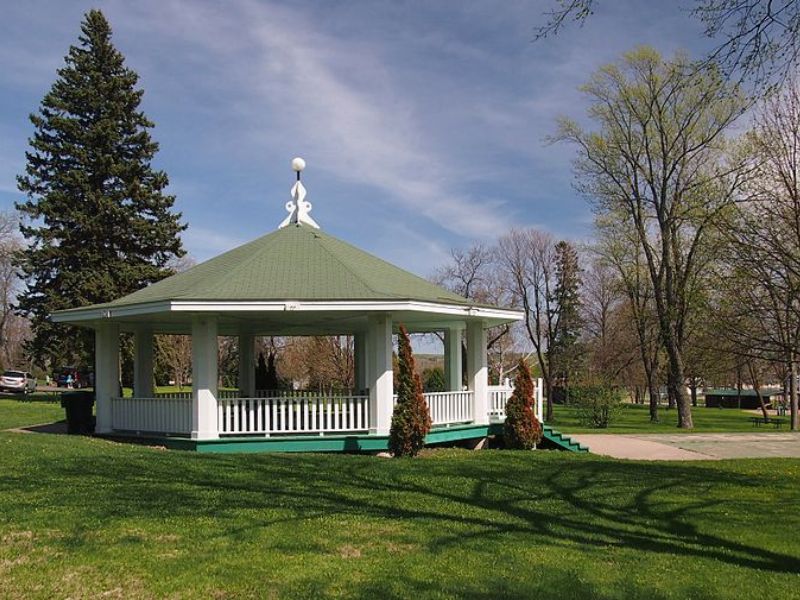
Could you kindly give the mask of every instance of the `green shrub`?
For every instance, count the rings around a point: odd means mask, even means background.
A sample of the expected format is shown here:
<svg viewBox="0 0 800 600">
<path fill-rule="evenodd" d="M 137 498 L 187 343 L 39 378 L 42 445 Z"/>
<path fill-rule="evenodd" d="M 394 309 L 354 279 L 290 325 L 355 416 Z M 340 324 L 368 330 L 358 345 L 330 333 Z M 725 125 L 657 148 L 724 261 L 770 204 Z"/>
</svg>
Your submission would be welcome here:
<svg viewBox="0 0 800 600">
<path fill-rule="evenodd" d="M 415 371 L 414 359 L 409 338 L 405 327 L 400 325 L 397 379 L 397 403 L 394 408 L 389 437 L 389 449 L 395 457 L 416 456 L 424 445 L 424 440 L 432 425 L 429 409 L 423 395 L 420 377 Z"/>
<path fill-rule="evenodd" d="M 442 392 L 446 391 L 446 384 L 444 370 L 440 367 L 432 367 L 434 368 L 425 369 L 422 375 L 424 392 Z"/>
<path fill-rule="evenodd" d="M 528 366 L 524 361 L 520 359 L 514 390 L 505 407 L 506 419 L 504 425 L 504 440 L 507 448 L 520 449 L 533 449 L 542 439 L 542 427 L 535 415 L 534 410 L 533 384 Z"/>
<path fill-rule="evenodd" d="M 577 413 L 579 421 L 585 427 L 601 429 L 607 428 L 616 419 L 623 407 L 621 394 L 618 388 L 605 384 L 594 384 L 571 387 L 570 393 L 573 404 L 577 406 Z"/>
</svg>

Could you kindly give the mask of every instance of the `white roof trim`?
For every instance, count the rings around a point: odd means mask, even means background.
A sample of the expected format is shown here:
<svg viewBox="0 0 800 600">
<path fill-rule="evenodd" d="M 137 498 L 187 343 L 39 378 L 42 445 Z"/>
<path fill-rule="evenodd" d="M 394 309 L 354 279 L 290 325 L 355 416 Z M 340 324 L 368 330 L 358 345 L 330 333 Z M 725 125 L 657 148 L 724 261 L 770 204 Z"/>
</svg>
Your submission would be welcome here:
<svg viewBox="0 0 800 600">
<path fill-rule="evenodd" d="M 318 312 L 355 311 L 362 312 L 398 312 L 407 311 L 466 317 L 519 321 L 524 317 L 524 313 L 519 310 L 416 301 L 218 301 L 188 301 L 174 300 L 115 307 L 79 308 L 60 311 L 51 315 L 51 321 L 58 323 L 73 323 L 109 319 L 168 312 L 281 312 L 285 311 Z"/>
</svg>

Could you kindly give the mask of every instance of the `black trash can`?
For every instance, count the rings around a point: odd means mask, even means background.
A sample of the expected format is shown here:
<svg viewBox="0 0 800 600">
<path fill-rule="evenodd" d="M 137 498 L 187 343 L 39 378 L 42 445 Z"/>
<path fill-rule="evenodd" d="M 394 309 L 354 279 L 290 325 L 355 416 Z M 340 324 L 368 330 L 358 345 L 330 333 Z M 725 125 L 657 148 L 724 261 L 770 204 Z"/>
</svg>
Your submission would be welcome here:
<svg viewBox="0 0 800 600">
<path fill-rule="evenodd" d="M 94 392 L 90 391 L 72 391 L 62 393 L 61 400 L 61 404 L 66 413 L 67 427 L 69 434 L 92 434 L 95 429 L 95 418 L 93 414 L 93 408 L 95 400 Z"/>
</svg>

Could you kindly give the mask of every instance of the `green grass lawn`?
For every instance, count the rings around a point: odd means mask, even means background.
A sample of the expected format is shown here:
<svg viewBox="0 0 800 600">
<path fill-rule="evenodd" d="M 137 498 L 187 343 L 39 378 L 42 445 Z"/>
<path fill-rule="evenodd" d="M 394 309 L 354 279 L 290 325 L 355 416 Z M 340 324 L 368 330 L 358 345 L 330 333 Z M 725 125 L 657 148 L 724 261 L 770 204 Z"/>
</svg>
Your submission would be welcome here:
<svg viewBox="0 0 800 600">
<path fill-rule="evenodd" d="M 25 426 L 42 424 L 62 420 L 65 414 L 56 396 L 42 397 L 38 394 L 33 394 L 22 400 L 5 397 L 0 398 L 0 430 Z"/>
<path fill-rule="evenodd" d="M 0 443 L 0 598 L 105 597 L 252 598 L 291 597 L 394 598 L 688 598 L 797 597 L 800 587 L 800 460 L 782 459 L 678 463 L 639 463 L 557 452 L 435 450 L 416 460 L 392 460 L 356 455 L 203 455 L 69 436 L 3 432 Z M 2 402 L 2 424 L 45 421 L 53 414 L 51 404 Z"/>
<path fill-rule="evenodd" d="M 565 433 L 693 433 L 730 432 L 754 432 L 750 418 L 758 414 L 736 409 L 726 409 L 699 407 L 693 407 L 692 412 L 695 428 L 691 430 L 682 430 L 677 428 L 677 409 L 659 408 L 660 423 L 649 423 L 649 408 L 643 405 L 625 404 L 615 421 L 607 429 L 593 429 L 583 426 L 578 419 L 577 409 L 573 406 L 555 405 L 554 410 L 554 421 L 547 423 Z M 758 433 L 775 431 L 773 428 L 763 428 L 757 429 Z M 788 416 L 782 431 L 788 429 Z"/>
</svg>

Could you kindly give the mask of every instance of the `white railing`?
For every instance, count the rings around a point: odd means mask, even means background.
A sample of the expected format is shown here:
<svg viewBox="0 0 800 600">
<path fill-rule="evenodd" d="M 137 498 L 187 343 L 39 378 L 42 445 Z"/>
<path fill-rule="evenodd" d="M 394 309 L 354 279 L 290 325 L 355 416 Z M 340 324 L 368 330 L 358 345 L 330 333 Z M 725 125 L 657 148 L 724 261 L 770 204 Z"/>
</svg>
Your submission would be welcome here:
<svg viewBox="0 0 800 600">
<path fill-rule="evenodd" d="M 192 392 L 190 389 L 189 391 L 171 392 L 156 392 L 154 395 L 155 398 L 162 399 L 192 399 Z"/>
<path fill-rule="evenodd" d="M 473 391 L 452 391 L 450 392 L 443 392 L 425 393 L 424 397 L 427 402 L 433 426 L 437 426 L 461 423 L 465 423 L 473 421 Z"/>
<path fill-rule="evenodd" d="M 488 390 L 489 398 L 488 400 L 490 421 L 501 421 L 505 419 L 505 404 L 513 392 L 513 388 L 506 386 L 489 386 Z"/>
<path fill-rule="evenodd" d="M 154 395 L 155 398 L 164 399 L 192 399 L 192 390 L 187 391 L 171 392 L 156 392 Z M 218 398 L 235 398 L 241 395 L 238 390 L 218 390 L 217 394 Z"/>
<path fill-rule="evenodd" d="M 368 395 L 368 390 L 349 390 L 339 391 L 309 390 L 278 390 L 260 389 L 255 391 L 255 397 L 260 398 L 302 398 L 325 397 L 344 397 Z"/>
<path fill-rule="evenodd" d="M 505 421 L 505 405 L 513 392 L 513 388 L 508 385 L 501 385 L 499 386 L 489 386 L 489 412 L 490 420 L 495 421 Z M 534 382 L 534 413 L 539 421 L 543 423 L 543 386 L 541 378 L 537 378 Z"/>
<path fill-rule="evenodd" d="M 218 430 L 221 435 L 252 434 L 272 435 L 277 434 L 303 434 L 314 433 L 318 434 L 366 431 L 369 427 L 369 396 L 311 396 L 251 398 L 222 398 L 218 400 Z"/>
<path fill-rule="evenodd" d="M 191 398 L 166 398 L 162 397 L 152 398 L 126 398 L 114 397 L 112 401 L 112 429 L 120 431 L 185 434 L 191 433 L 192 417 L 191 409 L 192 407 Z"/>
</svg>

